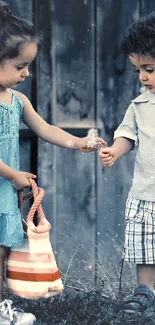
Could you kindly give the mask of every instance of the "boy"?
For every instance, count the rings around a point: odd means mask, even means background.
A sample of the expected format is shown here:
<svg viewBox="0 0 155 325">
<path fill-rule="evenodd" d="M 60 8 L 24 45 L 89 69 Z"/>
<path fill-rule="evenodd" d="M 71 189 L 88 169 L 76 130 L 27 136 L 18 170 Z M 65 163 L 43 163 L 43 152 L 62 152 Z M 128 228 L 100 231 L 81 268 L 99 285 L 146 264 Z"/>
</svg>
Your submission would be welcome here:
<svg viewBox="0 0 155 325">
<path fill-rule="evenodd" d="M 129 262 L 136 264 L 137 274 L 137 286 L 132 297 L 127 297 L 124 301 L 124 308 L 127 313 L 134 313 L 146 309 L 149 302 L 154 299 L 155 259 L 155 11 L 130 26 L 126 36 L 122 44 L 122 49 L 129 57 L 130 62 L 138 73 L 140 82 L 145 90 L 142 94 L 132 101 L 126 112 L 124 119 L 115 132 L 114 137 L 114 142 L 112 146 L 100 150 L 99 155 L 101 163 L 107 167 L 112 167 L 116 160 L 128 153 L 135 146 L 137 150 L 136 155 L 135 162 L 133 183 L 127 198 L 125 215 L 126 219 L 125 241 L 124 250 L 124 258 Z"/>
</svg>

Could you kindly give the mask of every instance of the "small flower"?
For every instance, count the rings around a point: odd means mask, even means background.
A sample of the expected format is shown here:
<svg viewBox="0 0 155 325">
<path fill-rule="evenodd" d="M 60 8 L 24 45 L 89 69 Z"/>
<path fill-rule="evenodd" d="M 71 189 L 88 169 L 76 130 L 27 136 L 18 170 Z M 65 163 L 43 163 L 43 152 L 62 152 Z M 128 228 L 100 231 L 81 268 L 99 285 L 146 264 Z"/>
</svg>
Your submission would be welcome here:
<svg viewBox="0 0 155 325">
<path fill-rule="evenodd" d="M 95 147 L 97 145 L 98 131 L 95 129 L 93 128 L 89 130 L 88 133 L 88 142 L 87 147 L 90 148 Z"/>
</svg>

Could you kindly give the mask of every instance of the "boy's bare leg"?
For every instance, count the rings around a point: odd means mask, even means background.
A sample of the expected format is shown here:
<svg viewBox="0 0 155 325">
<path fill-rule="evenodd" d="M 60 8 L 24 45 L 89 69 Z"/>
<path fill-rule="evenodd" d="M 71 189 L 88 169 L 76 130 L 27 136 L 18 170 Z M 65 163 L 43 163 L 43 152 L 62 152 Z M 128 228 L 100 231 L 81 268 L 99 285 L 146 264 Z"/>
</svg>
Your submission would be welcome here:
<svg viewBox="0 0 155 325">
<path fill-rule="evenodd" d="M 5 258 L 8 256 L 8 252 L 9 252 L 8 248 L 4 247 L 1 246 L 0 249 L 0 302 L 4 301 L 3 300 L 3 285 L 4 265 Z"/>
<path fill-rule="evenodd" d="M 154 290 L 155 271 L 155 265 L 153 264 L 137 264 L 137 281 L 138 285 L 140 284 L 144 284 L 149 287 L 150 290 Z"/>
</svg>

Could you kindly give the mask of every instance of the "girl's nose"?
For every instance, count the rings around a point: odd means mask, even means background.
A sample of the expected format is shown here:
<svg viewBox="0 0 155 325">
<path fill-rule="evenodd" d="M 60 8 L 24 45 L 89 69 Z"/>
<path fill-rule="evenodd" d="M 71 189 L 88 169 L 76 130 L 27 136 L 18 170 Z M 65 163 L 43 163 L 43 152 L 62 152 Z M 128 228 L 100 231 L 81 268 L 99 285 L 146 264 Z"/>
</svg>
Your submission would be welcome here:
<svg viewBox="0 0 155 325">
<path fill-rule="evenodd" d="M 147 81 L 148 77 L 147 79 L 147 76 L 145 72 L 139 72 L 139 78 L 140 82 L 144 82 Z"/>
</svg>

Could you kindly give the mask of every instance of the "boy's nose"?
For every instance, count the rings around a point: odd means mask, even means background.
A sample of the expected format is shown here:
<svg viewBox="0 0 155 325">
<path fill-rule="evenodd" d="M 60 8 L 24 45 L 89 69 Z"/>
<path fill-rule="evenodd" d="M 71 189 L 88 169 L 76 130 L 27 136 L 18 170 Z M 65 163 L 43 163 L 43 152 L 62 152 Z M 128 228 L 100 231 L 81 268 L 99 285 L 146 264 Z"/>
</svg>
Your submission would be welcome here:
<svg viewBox="0 0 155 325">
<path fill-rule="evenodd" d="M 22 73 L 22 77 L 28 77 L 30 73 L 29 72 L 28 68 L 25 68 Z"/>
</svg>

